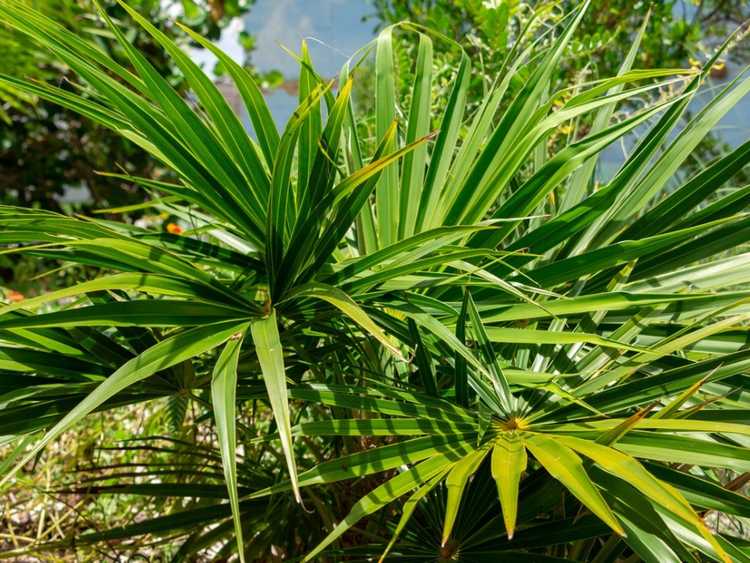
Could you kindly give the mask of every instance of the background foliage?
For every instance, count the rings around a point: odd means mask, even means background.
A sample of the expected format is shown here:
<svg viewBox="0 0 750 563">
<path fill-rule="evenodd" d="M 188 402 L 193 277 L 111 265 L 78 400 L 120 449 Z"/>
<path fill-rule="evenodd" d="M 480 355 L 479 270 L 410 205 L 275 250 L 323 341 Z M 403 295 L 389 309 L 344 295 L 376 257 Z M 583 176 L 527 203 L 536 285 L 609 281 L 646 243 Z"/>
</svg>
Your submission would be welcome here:
<svg viewBox="0 0 750 563">
<path fill-rule="evenodd" d="M 3 202 L 60 210 L 60 197 L 66 187 L 85 186 L 91 200 L 84 196 L 81 201 L 94 206 L 116 206 L 139 201 L 139 194 L 126 185 L 96 175 L 96 171 L 107 169 L 113 161 L 130 173 L 149 176 L 156 174 L 155 164 L 148 154 L 121 137 L 53 104 L 26 98 L 25 103 L 9 107 L 2 115 L 6 123 L 0 131 L 0 171 Z M 1 70 L 6 73 L 47 81 L 72 89 L 73 74 L 65 65 L 53 59 L 21 34 L 3 28 L 0 38 L 5 48 Z M 86 0 L 77 2 L 46 0 L 37 6 L 43 12 L 100 46 L 117 60 L 123 60 L 124 54 L 99 20 L 90 17 L 94 4 Z M 241 15 L 249 6 L 243 2 L 213 2 L 203 5 L 191 1 L 176 4 L 182 8 L 176 21 L 182 21 L 194 27 L 204 35 L 216 39 L 230 19 Z M 182 78 L 150 37 L 135 26 L 125 11 L 113 1 L 103 3 L 109 15 L 128 28 L 130 39 L 176 87 L 182 89 Z M 140 0 L 131 4 L 158 26 L 174 37 L 175 10 L 165 3 L 152 0 Z M 188 45 L 187 41 L 180 37 L 181 44 Z"/>
<path fill-rule="evenodd" d="M 134 175 L 168 179 L 170 173 L 147 153 L 130 141 L 74 112 L 6 86 L 0 94 L 0 194 L 0 202 L 52 210 L 87 211 L 96 208 L 124 206 L 144 202 L 144 193 L 128 184 L 97 173 L 112 169 L 113 162 L 121 170 Z M 185 23 L 211 39 L 218 39 L 223 28 L 248 10 L 253 2 L 245 0 L 164 2 L 152 0 L 140 0 L 129 3 L 183 47 L 198 45 L 176 32 L 175 22 Z M 68 66 L 52 57 L 23 35 L 3 25 L 0 29 L 0 47 L 3 53 L 0 72 L 48 82 L 75 92 L 75 75 Z M 88 0 L 43 0 L 28 3 L 105 51 L 117 61 L 125 61 L 125 54 L 101 21 L 91 16 L 95 4 Z M 180 92 L 186 93 L 183 77 L 149 35 L 136 26 L 130 16 L 114 0 L 105 0 L 102 5 L 109 15 L 127 29 L 129 39 Z M 0 258 L 0 272 L 4 281 L 22 293 L 36 290 L 40 285 L 32 279 L 51 264 L 31 263 L 13 258 Z M 249 58 L 253 48 L 252 38 L 244 31 L 239 39 Z M 48 283 L 63 283 L 64 279 L 47 278 Z"/>
</svg>

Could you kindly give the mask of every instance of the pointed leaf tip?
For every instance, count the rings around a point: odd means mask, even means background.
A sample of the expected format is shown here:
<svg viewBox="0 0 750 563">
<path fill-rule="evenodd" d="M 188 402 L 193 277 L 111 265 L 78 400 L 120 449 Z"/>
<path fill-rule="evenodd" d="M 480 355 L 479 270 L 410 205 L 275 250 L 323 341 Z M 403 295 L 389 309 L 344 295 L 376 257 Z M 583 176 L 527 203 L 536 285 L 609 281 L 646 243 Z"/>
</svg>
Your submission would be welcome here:
<svg viewBox="0 0 750 563">
<path fill-rule="evenodd" d="M 271 305 L 268 317 L 253 322 L 251 326 L 251 332 L 274 417 L 276 421 L 283 450 L 290 475 L 291 484 L 297 503 L 302 504 L 297 475 L 297 471 L 292 444 L 292 437 L 285 369 L 282 347 L 279 335 L 275 310 Z"/>
</svg>

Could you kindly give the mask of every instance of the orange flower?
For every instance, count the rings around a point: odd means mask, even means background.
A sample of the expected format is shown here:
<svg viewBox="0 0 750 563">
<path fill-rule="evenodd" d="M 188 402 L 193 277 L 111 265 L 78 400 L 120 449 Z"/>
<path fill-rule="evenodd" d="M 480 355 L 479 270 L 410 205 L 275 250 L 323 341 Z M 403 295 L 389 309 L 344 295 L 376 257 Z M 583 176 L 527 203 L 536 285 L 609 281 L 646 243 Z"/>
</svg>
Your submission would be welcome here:
<svg viewBox="0 0 750 563">
<path fill-rule="evenodd" d="M 169 233 L 178 235 L 183 233 L 183 228 L 178 225 L 174 223 L 171 223 L 167 224 L 166 229 Z"/>
<path fill-rule="evenodd" d="M 26 297 L 21 293 L 17 291 L 13 290 L 8 290 L 6 293 L 6 298 L 12 303 L 23 301 Z"/>
</svg>

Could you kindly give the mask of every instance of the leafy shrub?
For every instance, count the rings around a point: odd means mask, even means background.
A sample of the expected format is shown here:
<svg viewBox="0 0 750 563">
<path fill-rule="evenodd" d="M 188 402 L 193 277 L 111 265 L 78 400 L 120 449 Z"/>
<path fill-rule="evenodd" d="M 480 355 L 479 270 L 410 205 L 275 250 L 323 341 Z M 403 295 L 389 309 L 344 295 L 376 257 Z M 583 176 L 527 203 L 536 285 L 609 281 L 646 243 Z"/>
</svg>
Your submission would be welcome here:
<svg viewBox="0 0 750 563">
<path fill-rule="evenodd" d="M 665 196 L 665 187 L 704 136 L 750 89 L 750 79 L 736 79 L 681 130 L 674 129 L 710 69 L 632 69 L 641 36 L 633 44 L 616 76 L 568 91 L 549 88 L 562 57 L 586 11 L 586 5 L 566 17 L 553 42 L 530 63 L 524 50 L 512 49 L 502 63 L 498 81 L 471 116 L 464 112 L 472 62 L 460 49 L 447 104 L 436 116 L 431 111 L 433 33 L 419 33 L 413 88 L 405 107 L 394 89 L 393 26 L 375 40 L 375 146 L 360 141 L 351 94 L 360 61 L 343 67 L 337 92 L 317 75 L 304 45 L 300 55 L 300 106 L 279 134 L 252 76 L 187 27 L 189 36 L 217 54 L 243 97 L 255 131 L 250 137 L 213 84 L 173 42 L 132 9 L 124 8 L 168 52 L 195 96 L 186 102 L 113 24 L 132 71 L 52 21 L 9 0 L 0 1 L 0 16 L 72 67 L 94 97 L 4 75 L 2 83 L 82 113 L 126 137 L 172 169 L 179 183 L 115 174 L 161 196 L 150 204 L 180 217 L 181 226 L 166 234 L 129 224 L 12 207 L 0 207 L 0 237 L 9 251 L 99 268 L 96 278 L 0 309 L 2 396 L 0 435 L 23 437 L 44 429 L 43 438 L 5 463 L 20 468 L 71 425 L 95 411 L 176 394 L 186 395 L 214 419 L 220 455 L 196 447 L 194 473 L 208 466 L 205 485 L 185 487 L 165 479 L 131 487 L 134 492 L 196 499 L 186 510 L 128 527 L 78 536 L 77 544 L 151 533 L 187 535 L 177 561 L 216 544 L 243 560 L 285 556 L 365 558 L 387 551 L 393 558 L 480 561 L 639 558 L 649 561 L 687 561 L 698 553 L 719 561 L 745 560 L 742 540 L 708 528 L 702 517 L 706 509 L 747 518 L 748 499 L 725 488 L 717 470 L 748 472 L 746 409 L 748 256 L 740 251 L 749 238 L 746 187 L 704 206 L 750 160 L 750 142 L 715 162 Z M 637 132 L 638 143 L 612 179 L 601 178 L 595 164 L 603 148 Z M 548 149 L 548 136 L 584 115 L 593 122 L 585 136 Z M 614 107 L 636 98 L 644 109 L 613 122 Z M 522 64 L 529 73 L 513 99 L 503 99 Z M 32 313 L 50 302 L 64 303 L 60 311 Z M 248 421 L 248 401 L 265 405 Z M 403 496 L 400 519 L 392 510 Z"/>
</svg>

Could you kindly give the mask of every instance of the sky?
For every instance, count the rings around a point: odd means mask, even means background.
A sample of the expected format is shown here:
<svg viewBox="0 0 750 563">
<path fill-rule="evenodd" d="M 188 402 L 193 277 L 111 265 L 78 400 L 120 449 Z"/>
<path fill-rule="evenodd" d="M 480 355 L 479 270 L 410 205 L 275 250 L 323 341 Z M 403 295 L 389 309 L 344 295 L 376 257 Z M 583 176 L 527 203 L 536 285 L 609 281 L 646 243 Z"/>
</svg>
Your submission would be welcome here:
<svg viewBox="0 0 750 563">
<path fill-rule="evenodd" d="M 257 0 L 244 18 L 235 19 L 223 32 L 218 46 L 239 62 L 243 59 L 243 54 L 237 38 L 243 28 L 256 38 L 256 47 L 252 55 L 252 63 L 261 71 L 279 70 L 287 77 L 295 77 L 298 72 L 298 67 L 294 60 L 284 51 L 283 47 L 298 52 L 301 41 L 306 38 L 316 68 L 325 76 L 336 74 L 344 62 L 361 47 L 373 38 L 374 20 L 363 22 L 363 17 L 373 13 L 373 8 L 368 0 Z M 209 71 L 216 59 L 207 50 L 195 49 L 192 57 Z"/>
<path fill-rule="evenodd" d="M 281 49 L 280 44 L 297 52 L 302 39 L 307 39 L 311 55 L 318 71 L 325 76 L 335 76 L 343 63 L 357 50 L 373 38 L 374 21 L 363 22 L 362 17 L 373 13 L 373 8 L 367 0 L 258 0 L 245 18 L 247 31 L 256 37 L 257 47 L 252 57 L 253 63 L 262 71 L 278 69 L 286 76 L 295 76 L 298 71 L 297 64 Z"/>
<path fill-rule="evenodd" d="M 374 37 L 375 20 L 363 21 L 363 17 L 373 13 L 374 9 L 369 0 L 257 0 L 245 17 L 234 21 L 223 33 L 218 45 L 238 62 L 244 57 L 236 36 L 244 29 L 256 38 L 256 48 L 252 54 L 252 63 L 261 72 L 278 70 L 287 78 L 297 78 L 299 66 L 284 48 L 297 52 L 303 39 L 307 41 L 310 54 L 317 71 L 325 78 L 335 77 L 343 64 L 358 50 Z M 277 123 L 282 127 L 297 105 L 296 98 L 280 89 L 265 96 L 271 111 Z M 196 50 L 191 56 L 209 72 L 213 67 L 216 58 L 205 50 Z"/>
</svg>

